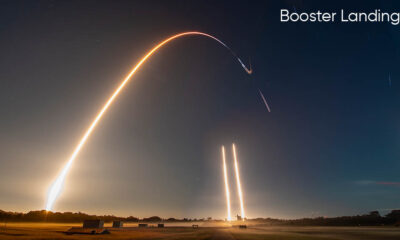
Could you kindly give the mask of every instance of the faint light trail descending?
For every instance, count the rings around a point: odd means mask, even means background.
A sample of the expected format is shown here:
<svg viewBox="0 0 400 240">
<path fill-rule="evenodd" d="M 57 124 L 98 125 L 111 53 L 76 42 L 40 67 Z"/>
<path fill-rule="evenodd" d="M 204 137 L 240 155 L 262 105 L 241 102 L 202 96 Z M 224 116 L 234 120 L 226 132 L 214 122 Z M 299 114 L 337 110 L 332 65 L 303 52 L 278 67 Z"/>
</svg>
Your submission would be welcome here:
<svg viewBox="0 0 400 240">
<path fill-rule="evenodd" d="M 268 111 L 271 112 L 271 110 L 265 98 L 260 89 L 258 89 L 260 95 Z"/>
<path fill-rule="evenodd" d="M 240 202 L 241 211 L 241 215 L 243 222 L 245 218 L 244 204 L 243 201 L 243 197 L 241 185 L 239 173 L 239 169 L 238 164 L 236 150 L 235 144 L 232 144 L 233 153 L 234 159 L 235 175 L 236 175 L 237 188 Z"/>
<path fill-rule="evenodd" d="M 131 71 L 122 82 L 107 101 L 88 128 L 79 142 L 68 161 L 63 168 L 55 180 L 51 185 L 48 192 L 46 204 L 46 210 L 52 210 L 54 204 L 61 192 L 64 184 L 65 178 L 72 164 L 83 146 L 92 132 L 103 115 L 121 91 L 131 78 L 144 62 L 160 48 L 167 43 L 177 38 L 185 36 L 196 35 L 204 36 L 212 39 L 216 41 L 228 49 L 241 65 L 244 70 L 249 74 L 252 74 L 252 69 L 246 67 L 243 63 L 231 49 L 224 43 L 217 38 L 211 35 L 205 33 L 192 31 L 194 32 L 186 32 L 174 35 L 168 38 L 157 45 L 152 49 L 135 65 Z"/>
<path fill-rule="evenodd" d="M 227 220 L 230 221 L 231 221 L 231 213 L 230 200 L 230 196 L 229 185 L 227 171 L 225 155 L 225 149 L 223 145 L 222 147 L 222 151 L 223 169 L 225 185 L 226 198 L 227 208 Z"/>
</svg>

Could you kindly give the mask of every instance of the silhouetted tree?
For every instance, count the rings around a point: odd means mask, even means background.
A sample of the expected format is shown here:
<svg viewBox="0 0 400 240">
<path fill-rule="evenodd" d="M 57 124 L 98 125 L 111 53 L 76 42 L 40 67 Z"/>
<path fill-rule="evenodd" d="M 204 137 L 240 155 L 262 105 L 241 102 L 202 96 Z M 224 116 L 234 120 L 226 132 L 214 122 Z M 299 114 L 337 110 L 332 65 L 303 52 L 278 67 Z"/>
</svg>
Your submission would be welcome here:
<svg viewBox="0 0 400 240">
<path fill-rule="evenodd" d="M 369 216 L 374 217 L 379 217 L 377 218 L 381 217 L 379 211 L 371 211 L 369 214 Z"/>
<path fill-rule="evenodd" d="M 393 210 L 388 214 L 387 213 L 386 218 L 394 223 L 399 224 L 400 220 L 400 210 Z"/>
<path fill-rule="evenodd" d="M 130 217 L 127 217 L 125 221 L 132 222 L 138 222 L 139 220 L 140 219 L 132 216 L 128 216 Z"/>
<path fill-rule="evenodd" d="M 148 222 L 158 222 L 162 220 L 160 217 L 156 216 L 154 216 L 147 218 L 143 218 L 143 221 Z"/>
</svg>

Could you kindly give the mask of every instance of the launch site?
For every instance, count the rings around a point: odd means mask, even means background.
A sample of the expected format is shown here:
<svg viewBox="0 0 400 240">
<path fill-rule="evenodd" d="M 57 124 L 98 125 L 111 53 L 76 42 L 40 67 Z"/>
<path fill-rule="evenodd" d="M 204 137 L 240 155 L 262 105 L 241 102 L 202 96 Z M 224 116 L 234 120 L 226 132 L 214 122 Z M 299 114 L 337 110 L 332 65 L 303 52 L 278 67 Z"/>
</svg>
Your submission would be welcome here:
<svg viewBox="0 0 400 240">
<path fill-rule="evenodd" d="M 0 0 L 0 240 L 110 239 L 291 240 L 400 240 L 400 61 L 399 0 L 351 1 L 265 0 L 256 1 L 196 0 Z"/>
</svg>

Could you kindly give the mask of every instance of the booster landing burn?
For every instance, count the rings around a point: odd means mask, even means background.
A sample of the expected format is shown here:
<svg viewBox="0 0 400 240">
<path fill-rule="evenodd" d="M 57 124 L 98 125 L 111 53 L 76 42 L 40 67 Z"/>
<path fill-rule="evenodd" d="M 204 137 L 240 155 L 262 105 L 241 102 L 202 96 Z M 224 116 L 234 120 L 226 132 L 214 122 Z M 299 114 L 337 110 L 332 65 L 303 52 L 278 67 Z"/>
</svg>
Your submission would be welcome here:
<svg viewBox="0 0 400 240">
<path fill-rule="evenodd" d="M 226 197 L 227 207 L 227 221 L 231 221 L 231 214 L 230 197 L 229 185 L 228 176 L 226 162 L 225 153 L 225 149 L 223 145 L 222 147 L 222 151 L 223 169 L 224 176 L 225 188 Z"/>
<path fill-rule="evenodd" d="M 239 197 L 241 212 L 241 217 L 244 222 L 245 217 L 244 204 L 243 199 L 243 195 L 242 191 L 240 178 L 239 173 L 239 168 L 237 158 L 236 149 L 235 144 L 232 144 L 232 148 L 233 152 L 234 160 L 235 173 L 236 177 L 237 189 Z"/>
</svg>

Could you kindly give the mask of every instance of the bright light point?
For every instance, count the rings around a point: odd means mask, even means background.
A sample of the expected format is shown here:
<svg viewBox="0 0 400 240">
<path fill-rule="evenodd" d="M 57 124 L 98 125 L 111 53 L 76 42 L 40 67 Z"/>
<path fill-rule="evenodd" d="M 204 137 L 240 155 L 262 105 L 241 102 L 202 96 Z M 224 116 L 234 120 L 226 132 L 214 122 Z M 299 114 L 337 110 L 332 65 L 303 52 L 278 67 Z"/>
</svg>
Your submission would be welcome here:
<svg viewBox="0 0 400 240">
<path fill-rule="evenodd" d="M 237 188 L 238 193 L 240 202 L 241 212 L 242 221 L 244 221 L 245 217 L 244 205 L 243 200 L 243 196 L 241 188 L 240 178 L 239 173 L 239 169 L 238 164 L 236 151 L 235 144 L 232 144 L 233 153 L 234 159 L 235 172 L 236 176 Z"/>
<path fill-rule="evenodd" d="M 61 192 L 64 183 L 65 177 L 72 163 L 71 159 L 64 167 L 61 172 L 57 178 L 51 186 L 49 190 L 46 205 L 46 211 L 51 211 L 55 201 Z"/>
<path fill-rule="evenodd" d="M 230 202 L 230 196 L 229 185 L 228 181 L 227 170 L 225 156 L 225 150 L 224 146 L 222 146 L 222 150 L 223 168 L 224 175 L 225 187 L 226 194 L 227 208 L 227 221 L 231 221 L 232 219 L 231 220 Z"/>
</svg>

